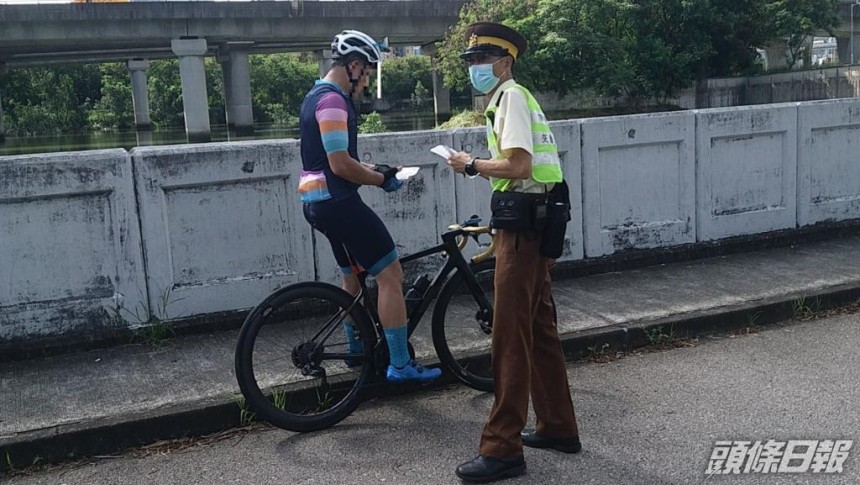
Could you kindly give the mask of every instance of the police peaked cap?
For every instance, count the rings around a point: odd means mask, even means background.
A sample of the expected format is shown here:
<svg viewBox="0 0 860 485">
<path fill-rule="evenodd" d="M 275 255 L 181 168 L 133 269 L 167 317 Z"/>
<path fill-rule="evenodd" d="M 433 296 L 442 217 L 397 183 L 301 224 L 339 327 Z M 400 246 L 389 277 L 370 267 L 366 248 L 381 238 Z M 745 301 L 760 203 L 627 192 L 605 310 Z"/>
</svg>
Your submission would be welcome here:
<svg viewBox="0 0 860 485">
<path fill-rule="evenodd" d="M 477 22 L 468 26 L 465 34 L 468 48 L 459 56 L 466 61 L 471 55 L 481 53 L 503 56 L 511 55 L 515 60 L 527 50 L 527 40 L 520 34 L 511 28 L 501 24 L 490 22 Z"/>
</svg>

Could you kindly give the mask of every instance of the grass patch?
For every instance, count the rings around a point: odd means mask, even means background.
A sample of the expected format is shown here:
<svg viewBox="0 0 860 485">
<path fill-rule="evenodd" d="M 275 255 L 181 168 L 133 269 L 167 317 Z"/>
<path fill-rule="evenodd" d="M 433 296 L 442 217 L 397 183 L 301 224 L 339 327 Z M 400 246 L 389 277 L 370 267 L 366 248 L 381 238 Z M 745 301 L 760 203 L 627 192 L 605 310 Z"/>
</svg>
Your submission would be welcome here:
<svg viewBox="0 0 860 485">
<path fill-rule="evenodd" d="M 155 308 L 151 308 L 146 297 L 142 294 L 139 302 L 133 308 L 127 308 L 120 301 L 111 309 L 112 317 L 117 325 L 134 328 L 132 339 L 132 343 L 142 342 L 152 346 L 160 346 L 176 335 L 174 325 L 170 320 L 169 307 L 183 298 L 175 298 L 172 292 L 172 287 L 168 287 L 160 296 Z"/>
<path fill-rule="evenodd" d="M 457 128 L 478 127 L 486 125 L 486 120 L 482 112 L 469 109 L 465 109 L 459 113 L 455 114 L 447 121 L 439 125 L 437 129 L 441 130 Z"/>
<path fill-rule="evenodd" d="M 250 408 L 244 396 L 238 395 L 234 397 L 240 412 L 240 426 L 248 426 L 254 423 L 256 419 L 256 415 Z"/>
</svg>

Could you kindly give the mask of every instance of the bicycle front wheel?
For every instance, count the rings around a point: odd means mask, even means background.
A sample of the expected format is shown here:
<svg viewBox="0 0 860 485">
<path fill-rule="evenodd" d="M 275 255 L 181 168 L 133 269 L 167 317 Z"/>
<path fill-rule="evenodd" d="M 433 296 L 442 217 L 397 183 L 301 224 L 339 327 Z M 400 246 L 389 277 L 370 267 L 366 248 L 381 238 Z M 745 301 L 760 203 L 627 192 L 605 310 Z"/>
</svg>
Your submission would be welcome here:
<svg viewBox="0 0 860 485">
<path fill-rule="evenodd" d="M 240 388 L 249 408 L 260 418 L 278 427 L 297 432 L 313 431 L 330 427 L 348 416 L 360 403 L 360 389 L 373 373 L 373 353 L 376 337 L 366 311 L 357 299 L 338 287 L 324 283 L 308 282 L 289 286 L 275 292 L 253 309 L 246 319 L 240 333 L 235 356 L 235 371 Z M 343 322 L 350 322 L 355 329 L 351 346 Z"/>
<path fill-rule="evenodd" d="M 472 271 L 480 289 L 491 306 L 486 309 L 479 304 L 478 298 L 469 287 L 463 274 L 457 270 L 445 283 L 439 294 L 433 311 L 432 328 L 434 346 L 441 362 L 463 383 L 474 389 L 486 392 L 493 392 L 493 372 L 490 354 L 491 346 L 492 307 L 494 295 L 494 286 L 495 260 L 488 260 L 472 266 Z"/>
</svg>

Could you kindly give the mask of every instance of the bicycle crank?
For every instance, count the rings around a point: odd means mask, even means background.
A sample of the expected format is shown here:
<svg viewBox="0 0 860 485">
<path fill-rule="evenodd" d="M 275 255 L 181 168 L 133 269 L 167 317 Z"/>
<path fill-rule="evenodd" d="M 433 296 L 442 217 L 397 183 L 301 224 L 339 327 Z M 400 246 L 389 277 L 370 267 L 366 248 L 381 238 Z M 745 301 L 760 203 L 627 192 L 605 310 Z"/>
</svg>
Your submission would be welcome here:
<svg viewBox="0 0 860 485">
<path fill-rule="evenodd" d="M 476 314 L 476 320 L 478 321 L 480 329 L 487 335 L 490 335 L 492 332 L 492 311 L 487 309 L 481 309 Z"/>
</svg>

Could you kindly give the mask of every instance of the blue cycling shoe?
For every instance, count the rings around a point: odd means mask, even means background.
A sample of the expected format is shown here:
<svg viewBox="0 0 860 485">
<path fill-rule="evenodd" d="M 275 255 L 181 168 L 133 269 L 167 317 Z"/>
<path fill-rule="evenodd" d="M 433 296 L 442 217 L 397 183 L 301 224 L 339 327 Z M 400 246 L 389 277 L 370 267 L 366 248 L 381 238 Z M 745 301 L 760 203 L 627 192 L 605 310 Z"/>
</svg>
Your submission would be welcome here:
<svg viewBox="0 0 860 485">
<path fill-rule="evenodd" d="M 413 382 L 420 383 L 428 383 L 438 378 L 442 373 L 441 369 L 433 368 L 426 368 L 412 360 L 404 368 L 399 368 L 392 365 L 388 365 L 386 377 L 388 382 L 395 383 L 409 383 Z"/>
</svg>

